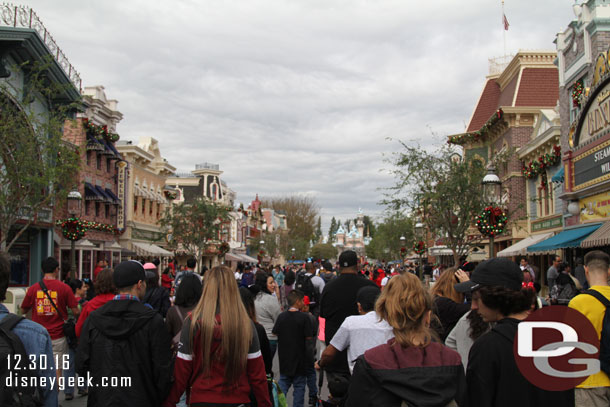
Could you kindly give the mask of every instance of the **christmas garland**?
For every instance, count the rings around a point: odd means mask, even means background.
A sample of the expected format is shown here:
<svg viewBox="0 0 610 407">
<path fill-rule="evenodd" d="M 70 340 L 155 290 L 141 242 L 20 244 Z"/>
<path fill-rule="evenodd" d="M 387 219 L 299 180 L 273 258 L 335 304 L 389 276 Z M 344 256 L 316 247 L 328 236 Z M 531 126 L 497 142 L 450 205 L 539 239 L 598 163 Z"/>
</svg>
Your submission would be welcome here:
<svg viewBox="0 0 610 407">
<path fill-rule="evenodd" d="M 581 98 L 583 94 L 584 88 L 582 81 L 583 80 L 579 80 L 573 86 L 571 95 L 572 99 L 573 107 L 580 107 L 581 103 Z"/>
<path fill-rule="evenodd" d="M 218 250 L 220 255 L 223 256 L 227 253 L 229 252 L 230 248 L 229 244 L 226 242 L 222 242 Z"/>
<path fill-rule="evenodd" d="M 99 140 L 105 139 L 105 141 L 115 143 L 120 139 L 119 135 L 115 133 L 109 133 L 107 125 L 100 126 L 96 125 L 91 121 L 87 118 L 83 118 L 83 123 L 87 132 L 92 136 Z"/>
<path fill-rule="evenodd" d="M 489 206 L 484 209 L 482 213 L 476 217 L 476 223 L 480 233 L 486 236 L 495 236 L 504 232 L 508 218 L 505 211 L 499 207 Z"/>
<path fill-rule="evenodd" d="M 104 232 L 106 233 L 119 234 L 119 231 L 117 227 L 113 225 L 100 223 L 98 222 L 92 221 L 88 221 L 90 222 L 85 221 L 87 224 L 89 230 L 94 230 Z"/>
<path fill-rule="evenodd" d="M 84 222 L 77 218 L 70 218 L 62 220 L 57 220 L 56 225 L 61 227 L 63 236 L 68 240 L 73 241 L 77 241 L 84 237 L 87 230 L 87 226 L 88 222 Z"/>
<path fill-rule="evenodd" d="M 558 145 L 554 145 L 552 153 L 547 153 L 539 157 L 535 160 L 529 162 L 527 166 L 522 162 L 522 174 L 528 179 L 534 178 L 538 175 L 544 173 L 546 168 L 550 168 L 560 163 L 561 157 L 561 147 Z"/>
<path fill-rule="evenodd" d="M 490 119 L 482 126 L 480 130 L 472 132 L 449 136 L 447 143 L 452 144 L 461 145 L 473 143 L 484 140 L 486 135 L 487 135 L 493 126 L 503 118 L 503 113 L 502 109 L 498 109 Z"/>
<path fill-rule="evenodd" d="M 421 241 L 414 243 L 413 248 L 414 252 L 418 255 L 420 255 L 420 256 L 426 252 L 426 245 L 424 241 Z"/>
</svg>

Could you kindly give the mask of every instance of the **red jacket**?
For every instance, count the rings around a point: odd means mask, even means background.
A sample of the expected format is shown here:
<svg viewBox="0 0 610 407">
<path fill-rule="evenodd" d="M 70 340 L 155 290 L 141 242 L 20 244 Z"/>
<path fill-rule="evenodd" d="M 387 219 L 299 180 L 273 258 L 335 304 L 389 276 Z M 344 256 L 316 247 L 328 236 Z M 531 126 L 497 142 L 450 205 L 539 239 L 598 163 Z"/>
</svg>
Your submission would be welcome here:
<svg viewBox="0 0 610 407">
<path fill-rule="evenodd" d="M 161 278 L 162 284 L 162 286 L 166 288 L 171 289 L 172 285 L 172 280 L 169 274 L 162 274 Z"/>
<path fill-rule="evenodd" d="M 246 369 L 239 378 L 234 388 L 227 390 L 223 384 L 224 376 L 224 361 L 213 358 L 209 374 L 203 374 L 202 367 L 201 337 L 198 331 L 193 340 L 193 347 L 191 351 L 189 338 L 190 328 L 190 315 L 184 322 L 174 370 L 174 376 L 175 380 L 169 395 L 163 406 L 168 407 L 175 407 L 184 391 L 190 388 L 190 393 L 187 398 L 187 404 L 200 403 L 237 404 L 241 403 L 250 404 L 250 391 L 254 394 L 259 407 L 271 407 L 264 363 L 254 324 L 251 324 L 251 342 L 248 352 Z M 214 331 L 211 354 L 221 352 L 221 333 L 220 324 L 217 324 Z M 221 317 L 217 316 L 217 320 L 219 323 Z"/>
<path fill-rule="evenodd" d="M 76 324 L 75 329 L 77 337 L 80 337 L 83 325 L 86 319 L 90 313 L 104 305 L 114 297 L 114 294 L 110 293 L 95 296 L 92 300 L 88 301 L 83 308 Z"/>
</svg>

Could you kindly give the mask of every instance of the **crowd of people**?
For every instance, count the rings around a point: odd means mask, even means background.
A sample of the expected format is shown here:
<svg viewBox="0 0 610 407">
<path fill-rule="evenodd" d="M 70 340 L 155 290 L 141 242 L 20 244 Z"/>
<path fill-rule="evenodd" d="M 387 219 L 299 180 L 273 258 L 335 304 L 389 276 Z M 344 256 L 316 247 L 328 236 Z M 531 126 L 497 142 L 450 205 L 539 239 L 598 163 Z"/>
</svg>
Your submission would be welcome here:
<svg viewBox="0 0 610 407">
<path fill-rule="evenodd" d="M 535 285 L 536 271 L 526 263 L 496 257 L 476 265 L 464 262 L 457 267 L 423 270 L 431 279 L 421 279 L 414 267 L 360 265 L 356 252 L 341 252 L 337 263 L 309 261 L 302 265 L 281 266 L 239 265 L 235 271 L 223 266 L 198 270 L 195 259 L 189 259 L 184 270 L 173 264 L 159 271 L 159 262 L 124 261 L 112 269 L 101 263 L 92 281 L 59 280 L 59 263 L 52 257 L 42 263 L 43 279 L 29 288 L 21 305 L 23 315 L 30 313 L 30 320 L 15 316 L 0 304 L 0 327 L 16 334 L 27 355 L 44 355 L 51 368 L 41 369 L 41 364 L 22 374 L 48 378 L 91 377 L 92 381 L 63 389 L 66 401 L 76 394 L 88 396 L 88 406 L 282 406 L 290 390 L 294 407 L 311 406 L 610 406 L 610 380 L 604 370 L 592 375 L 575 389 L 555 392 L 544 390 L 527 381 L 518 369 L 513 352 L 518 324 L 535 310 L 548 304 L 566 305 L 586 315 L 601 336 L 605 311 L 604 298 L 610 300 L 610 257 L 600 250 L 587 253 L 580 265 L 585 282 L 578 281 L 557 255 L 547 273 L 550 288 L 548 297 L 542 299 Z M 58 387 L 47 384 L 20 390 L 21 397 L 35 398 L 48 407 L 58 406 Z M 0 301 L 5 299 L 10 271 L 7 259 L 0 255 Z M 104 386 L 100 381 L 104 377 L 131 378 L 128 385 Z M 319 389 L 324 375 L 331 395 L 324 401 Z M 277 355 L 279 367 L 274 376 L 273 359 Z"/>
</svg>

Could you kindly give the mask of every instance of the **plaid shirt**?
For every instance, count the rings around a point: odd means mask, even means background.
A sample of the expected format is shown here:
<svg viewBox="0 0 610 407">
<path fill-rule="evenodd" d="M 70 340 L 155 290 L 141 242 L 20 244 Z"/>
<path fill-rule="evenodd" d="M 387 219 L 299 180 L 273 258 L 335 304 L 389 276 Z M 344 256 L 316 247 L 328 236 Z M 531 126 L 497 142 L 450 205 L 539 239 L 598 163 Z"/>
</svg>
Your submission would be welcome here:
<svg viewBox="0 0 610 407">
<path fill-rule="evenodd" d="M 119 294 L 114 296 L 113 300 L 131 300 L 140 301 L 139 298 L 133 295 L 129 294 Z"/>
</svg>

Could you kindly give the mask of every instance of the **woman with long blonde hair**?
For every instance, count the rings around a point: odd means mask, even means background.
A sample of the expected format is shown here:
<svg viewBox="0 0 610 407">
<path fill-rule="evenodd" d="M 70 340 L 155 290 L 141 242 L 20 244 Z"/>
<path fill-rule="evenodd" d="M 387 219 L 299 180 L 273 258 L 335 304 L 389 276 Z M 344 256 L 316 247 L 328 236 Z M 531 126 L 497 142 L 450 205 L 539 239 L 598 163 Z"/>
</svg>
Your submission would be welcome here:
<svg viewBox="0 0 610 407">
<path fill-rule="evenodd" d="M 457 269 L 453 267 L 444 271 L 439 278 L 432 289 L 432 293 L 434 300 L 434 312 L 437 318 L 432 325 L 443 343 L 451 331 L 455 326 L 462 316 L 470 310 L 470 302 L 464 302 L 464 294 L 459 293 L 455 290 L 454 285 L 460 282 L 456 276 Z"/>
<path fill-rule="evenodd" d="M 464 372 L 459 354 L 438 342 L 435 333 L 430 327 L 432 316 L 433 299 L 414 274 L 406 273 L 395 277 L 389 281 L 376 303 L 376 313 L 392 327 L 395 337 L 386 344 L 370 349 L 357 359 L 350 384 L 346 406 L 353 407 L 377 405 L 390 407 L 403 405 L 416 406 L 432 406 L 465 405 L 466 395 L 466 385 Z"/>
<path fill-rule="evenodd" d="M 203 292 L 199 302 L 184 322 L 174 370 L 175 381 L 165 406 L 175 406 L 183 392 L 188 389 L 187 401 L 190 406 L 204 405 L 209 406 L 237 405 L 250 403 L 249 393 L 252 391 L 259 406 L 271 407 L 264 364 L 256 331 L 241 300 L 233 273 L 226 266 L 217 266 L 206 273 Z"/>
</svg>

